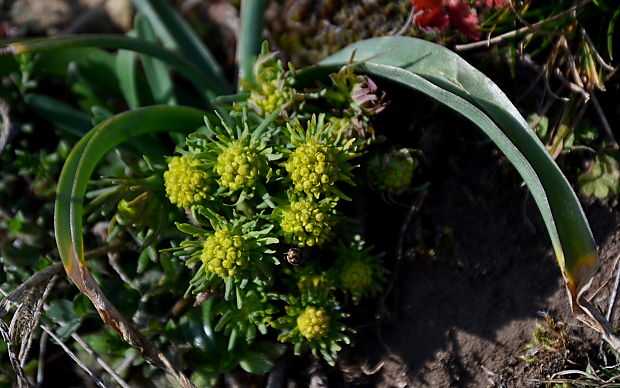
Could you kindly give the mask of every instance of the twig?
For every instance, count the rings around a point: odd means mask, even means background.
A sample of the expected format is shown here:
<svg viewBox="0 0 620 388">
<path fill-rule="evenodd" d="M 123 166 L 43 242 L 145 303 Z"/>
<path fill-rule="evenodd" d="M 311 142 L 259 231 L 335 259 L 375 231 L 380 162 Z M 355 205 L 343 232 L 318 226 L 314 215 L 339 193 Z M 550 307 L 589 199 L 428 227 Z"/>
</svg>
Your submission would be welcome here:
<svg viewBox="0 0 620 388">
<path fill-rule="evenodd" d="M 616 275 L 611 295 L 609 301 L 606 315 L 606 319 L 611 322 L 610 319 L 612 315 L 614 306 L 617 298 L 618 293 L 618 289 L 620 285 L 620 269 L 616 271 Z M 615 260 L 616 264 L 620 258 L 619 254 Z"/>
<path fill-rule="evenodd" d="M 84 370 L 99 387 L 103 388 L 107 388 L 103 381 L 98 377 L 85 365 L 79 359 L 53 332 L 53 331 L 43 324 L 39 326 L 67 353 L 80 368 Z"/>
<path fill-rule="evenodd" d="M 584 37 L 594 54 L 595 58 L 599 63 L 602 66 L 606 69 L 610 71 L 614 71 L 615 69 L 614 67 L 606 63 L 602 57 L 599 53 L 586 31 L 583 27 L 580 27 L 580 31 L 583 37 Z"/>
<path fill-rule="evenodd" d="M 126 382 L 115 372 L 113 368 L 108 365 L 81 337 L 77 333 L 73 332 L 71 336 L 78 344 L 82 346 L 84 350 L 92 356 L 99 365 L 101 365 L 104 370 L 109 373 L 120 386 L 124 388 L 130 388 L 127 382 Z"/>
<path fill-rule="evenodd" d="M 54 275 L 49 281 L 46 286 L 41 296 L 38 300 L 33 312 L 33 316 L 29 317 L 30 321 L 28 324 L 28 330 L 26 334 L 26 338 L 22 339 L 21 343 L 22 343 L 19 356 L 20 358 L 20 364 L 23 368 L 25 366 L 28 353 L 31 347 L 34 329 L 38 326 L 43 305 L 55 283 L 58 278 L 58 275 Z"/>
<path fill-rule="evenodd" d="M 7 346 L 7 350 L 10 362 L 16 374 L 18 386 L 19 388 L 32 386 L 27 377 L 23 368 L 19 363 L 14 344 L 11 339 L 10 332 L 9 328 L 4 321 L 0 320 L 0 335 Z"/>
<path fill-rule="evenodd" d="M 498 43 L 506 39 L 514 37 L 560 19 L 575 11 L 590 1 L 585 1 L 580 4 L 575 5 L 563 11 L 552 17 L 525 27 L 520 28 L 486 40 L 461 45 L 457 45 L 453 48 L 457 51 L 465 51 L 482 47 L 489 47 L 490 45 Z"/>
<path fill-rule="evenodd" d="M 537 27 L 537 26 L 530 23 L 526 20 L 519 14 L 515 8 L 513 3 L 512 0 L 509 0 L 509 3 L 510 7 L 519 21 L 527 27 L 532 31 L 538 34 L 543 35 L 557 36 L 561 36 L 562 34 L 561 32 L 549 31 L 542 30 L 538 28 Z"/>
<path fill-rule="evenodd" d="M 591 93 L 591 98 L 596 111 L 598 115 L 602 125 L 609 139 L 612 143 L 613 149 L 618 149 L 619 147 L 614 135 L 611 127 L 600 105 L 595 93 Z"/>
<path fill-rule="evenodd" d="M 555 68 L 554 72 L 555 74 L 562 83 L 567 86 L 570 90 L 583 96 L 586 101 L 590 100 L 591 95 L 581 86 L 572 82 L 565 77 L 562 73 L 559 68 Z"/>
<path fill-rule="evenodd" d="M 414 18 L 416 14 L 416 7 L 412 6 L 404 25 L 395 33 L 391 35 L 399 36 L 405 34 L 407 30 L 411 27 Z"/>
<path fill-rule="evenodd" d="M 12 128 L 10 118 L 10 108 L 4 99 L 0 98 L 0 117 L 2 121 L 0 128 L 0 152 L 3 150 L 8 141 L 9 136 Z"/>
<path fill-rule="evenodd" d="M 119 262 L 119 254 L 116 252 L 108 252 L 107 255 L 109 264 L 112 268 L 117 274 L 124 283 L 128 285 L 132 289 L 141 293 L 139 288 L 129 277 L 125 272 L 121 266 Z"/>
<path fill-rule="evenodd" d="M 409 225 L 413 217 L 420 209 L 428 191 L 423 191 L 413 202 L 409 208 L 409 210 L 401 227 L 397 244 L 396 257 L 396 261 L 389 284 L 384 291 L 380 303 L 380 314 L 384 313 L 385 307 L 385 302 L 387 297 L 393 289 L 402 262 L 404 238 Z"/>
<path fill-rule="evenodd" d="M 40 388 L 43 383 L 44 379 L 44 371 L 45 359 L 48 337 L 50 336 L 45 332 L 43 332 L 40 337 L 39 350 L 39 354 L 37 368 L 36 386 Z"/>
</svg>

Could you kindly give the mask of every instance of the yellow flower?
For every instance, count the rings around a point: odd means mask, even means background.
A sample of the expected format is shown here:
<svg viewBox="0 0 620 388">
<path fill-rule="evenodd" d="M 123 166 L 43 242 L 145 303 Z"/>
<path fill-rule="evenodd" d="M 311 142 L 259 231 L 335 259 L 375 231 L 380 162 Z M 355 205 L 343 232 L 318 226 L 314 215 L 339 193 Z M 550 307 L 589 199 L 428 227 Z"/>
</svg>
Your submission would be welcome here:
<svg viewBox="0 0 620 388">
<path fill-rule="evenodd" d="M 164 182 L 167 196 L 172 203 L 182 208 L 188 209 L 208 198 L 209 184 L 209 174 L 199 169 L 200 161 L 190 156 L 176 156 L 171 158 L 168 164 L 168 170 L 164 172 Z"/>
<path fill-rule="evenodd" d="M 243 146 L 237 142 L 230 145 L 218 155 L 215 169 L 220 178 L 220 184 L 224 187 L 226 187 L 233 191 L 245 188 L 250 189 L 254 187 L 260 175 L 260 171 L 264 164 L 259 154 L 254 151 L 250 146 Z"/>
<path fill-rule="evenodd" d="M 291 153 L 285 166 L 293 185 L 294 192 L 303 192 L 317 196 L 321 193 L 329 191 L 338 179 L 339 173 L 335 155 L 337 151 L 334 147 L 319 143 L 315 141 L 309 141 L 299 147 Z"/>
<path fill-rule="evenodd" d="M 202 251 L 201 258 L 202 262 L 207 263 L 207 271 L 215 273 L 222 278 L 234 276 L 238 274 L 246 265 L 249 259 L 249 250 L 243 237 L 226 230 L 219 230 L 213 235 L 207 238 Z"/>
<path fill-rule="evenodd" d="M 297 318 L 297 326 L 303 336 L 310 340 L 319 339 L 329 332 L 330 318 L 325 309 L 311 306 L 305 309 Z"/>
<path fill-rule="evenodd" d="M 301 199 L 303 200 L 291 202 L 289 206 L 281 211 L 280 225 L 287 243 L 296 245 L 300 247 L 313 246 L 319 246 L 330 240 L 332 236 L 332 227 L 334 223 L 333 215 L 331 211 L 335 203 L 329 202 L 318 203 L 309 199 Z"/>
</svg>

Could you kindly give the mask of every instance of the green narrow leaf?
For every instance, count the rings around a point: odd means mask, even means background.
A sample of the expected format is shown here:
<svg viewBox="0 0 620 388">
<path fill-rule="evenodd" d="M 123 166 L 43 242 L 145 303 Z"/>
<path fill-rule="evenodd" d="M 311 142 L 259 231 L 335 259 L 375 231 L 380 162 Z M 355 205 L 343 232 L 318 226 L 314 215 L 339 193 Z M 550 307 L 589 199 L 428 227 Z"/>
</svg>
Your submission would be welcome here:
<svg viewBox="0 0 620 388">
<path fill-rule="evenodd" d="M 173 91 L 173 83 L 170 75 L 164 63 L 147 55 L 141 55 L 140 59 L 154 100 L 156 104 L 163 104 L 176 105 L 176 100 Z M 134 27 L 137 33 L 137 37 L 153 43 L 157 43 L 157 39 L 154 31 L 147 18 L 141 12 L 135 15 L 134 23 Z"/>
<path fill-rule="evenodd" d="M 180 53 L 197 67 L 203 70 L 213 82 L 213 90 L 216 94 L 209 97 L 221 94 L 230 94 L 231 89 L 226 80 L 223 72 L 217 62 L 197 35 L 177 13 L 172 8 L 165 0 L 133 0 L 134 5 L 146 16 L 162 41 L 165 47 L 176 50 Z"/>
<path fill-rule="evenodd" d="M 243 0 L 241 3 L 241 31 L 237 50 L 239 69 L 239 80 L 243 80 L 251 82 L 254 81 L 254 75 L 253 68 L 261 49 L 261 46 L 263 38 L 264 16 L 267 5 L 267 0 Z"/>
<path fill-rule="evenodd" d="M 620 8 L 618 8 L 613 14 L 611 19 L 608 25 L 607 36 L 607 43 L 608 53 L 611 60 L 613 60 L 613 34 L 615 30 L 615 25 L 617 20 L 620 15 Z"/>
<path fill-rule="evenodd" d="M 80 137 L 87 133 L 91 126 L 89 115 L 63 102 L 44 95 L 33 93 L 28 93 L 24 98 L 27 105 L 31 108 L 39 115 L 52 123 L 59 128 L 65 130 L 72 135 Z"/>
<path fill-rule="evenodd" d="M 165 62 L 177 70 L 191 81 L 195 86 L 207 99 L 218 94 L 221 90 L 217 85 L 221 80 L 204 72 L 198 67 L 176 52 L 143 40 L 120 35 L 108 34 L 81 34 L 24 40 L 0 44 L 0 54 L 14 54 L 46 52 L 74 48 L 92 47 L 114 49 L 126 49 L 155 57 Z"/>
<path fill-rule="evenodd" d="M 142 105 L 141 104 L 138 89 L 136 71 L 136 54 L 134 51 L 124 50 L 119 50 L 115 63 L 117 76 L 118 74 L 120 88 L 127 104 L 130 109 L 134 109 Z"/>
</svg>

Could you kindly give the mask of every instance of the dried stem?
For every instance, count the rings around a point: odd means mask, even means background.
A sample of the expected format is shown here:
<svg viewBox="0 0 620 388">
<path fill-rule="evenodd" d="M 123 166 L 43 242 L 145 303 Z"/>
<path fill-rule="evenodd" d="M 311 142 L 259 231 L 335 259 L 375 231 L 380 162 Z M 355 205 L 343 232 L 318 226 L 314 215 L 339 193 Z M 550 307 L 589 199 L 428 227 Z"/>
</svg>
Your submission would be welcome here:
<svg viewBox="0 0 620 388">
<path fill-rule="evenodd" d="M 542 26 L 558 20 L 572 13 L 589 2 L 589 0 L 586 0 L 565 10 L 550 18 L 541 21 L 500 35 L 486 40 L 461 45 L 457 45 L 453 48 L 457 51 L 465 51 L 483 47 L 489 47 L 490 45 L 498 43 L 506 39 L 512 38 L 517 36 L 537 29 Z"/>
</svg>

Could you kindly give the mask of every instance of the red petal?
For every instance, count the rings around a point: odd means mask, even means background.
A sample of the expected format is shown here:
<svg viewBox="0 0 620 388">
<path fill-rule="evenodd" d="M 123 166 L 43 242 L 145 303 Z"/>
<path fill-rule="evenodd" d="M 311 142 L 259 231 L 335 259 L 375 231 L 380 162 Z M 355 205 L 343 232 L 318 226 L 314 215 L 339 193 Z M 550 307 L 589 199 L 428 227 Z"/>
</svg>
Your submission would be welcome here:
<svg viewBox="0 0 620 388">
<path fill-rule="evenodd" d="M 451 26 L 459 31 L 464 35 L 474 40 L 479 40 L 481 37 L 480 27 L 477 15 L 469 6 L 467 3 L 454 0 L 450 0 L 447 5 L 447 9 L 449 16 Z"/>
</svg>

